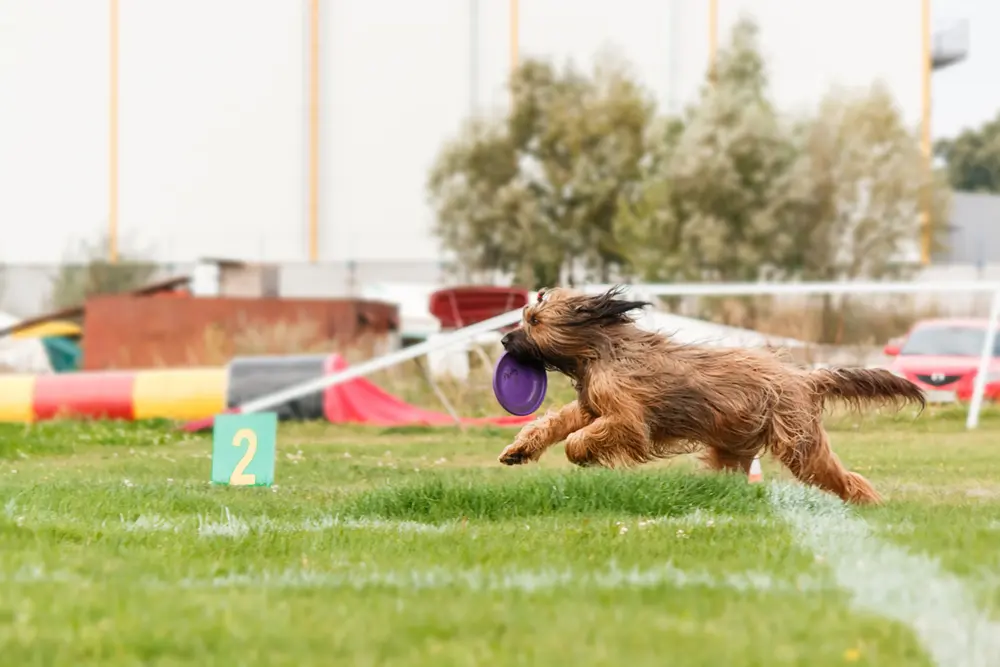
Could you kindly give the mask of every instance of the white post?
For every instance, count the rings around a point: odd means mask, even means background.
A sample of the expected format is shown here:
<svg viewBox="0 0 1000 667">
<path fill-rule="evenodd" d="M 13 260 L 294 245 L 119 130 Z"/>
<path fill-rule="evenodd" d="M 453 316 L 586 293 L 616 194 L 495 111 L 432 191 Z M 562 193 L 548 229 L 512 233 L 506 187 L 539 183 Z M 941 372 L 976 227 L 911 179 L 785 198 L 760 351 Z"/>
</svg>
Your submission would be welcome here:
<svg viewBox="0 0 1000 667">
<path fill-rule="evenodd" d="M 993 292 L 989 317 L 978 369 L 975 377 L 973 394 L 971 399 L 966 423 L 967 429 L 974 429 L 978 426 L 979 416 L 996 339 L 996 332 L 1000 322 L 1000 287 Z"/>
</svg>

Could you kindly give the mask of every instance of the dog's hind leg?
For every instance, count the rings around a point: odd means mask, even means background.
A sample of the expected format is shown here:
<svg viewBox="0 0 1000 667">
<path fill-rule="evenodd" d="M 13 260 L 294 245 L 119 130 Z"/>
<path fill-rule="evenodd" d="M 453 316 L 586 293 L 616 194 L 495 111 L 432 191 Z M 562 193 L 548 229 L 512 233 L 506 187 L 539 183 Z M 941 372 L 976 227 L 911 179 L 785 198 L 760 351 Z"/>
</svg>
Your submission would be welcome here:
<svg viewBox="0 0 1000 667">
<path fill-rule="evenodd" d="M 838 496 L 845 501 L 860 504 L 881 504 L 882 497 L 864 477 L 845 468 L 831 448 L 827 434 L 821 425 L 817 424 L 808 437 L 793 446 L 785 447 L 779 446 L 770 448 L 800 481 L 813 485 Z"/>
<path fill-rule="evenodd" d="M 701 453 L 699 457 L 704 464 L 710 469 L 725 472 L 742 473 L 748 476 L 753 460 L 753 455 L 739 454 L 717 447 L 709 446 Z"/>
<path fill-rule="evenodd" d="M 515 438 L 514 442 L 506 447 L 497 459 L 507 465 L 514 465 L 537 460 L 547 448 L 565 439 L 571 434 L 591 423 L 592 417 L 581 409 L 576 400 L 557 410 L 551 410 L 541 417 L 524 426 Z"/>
</svg>

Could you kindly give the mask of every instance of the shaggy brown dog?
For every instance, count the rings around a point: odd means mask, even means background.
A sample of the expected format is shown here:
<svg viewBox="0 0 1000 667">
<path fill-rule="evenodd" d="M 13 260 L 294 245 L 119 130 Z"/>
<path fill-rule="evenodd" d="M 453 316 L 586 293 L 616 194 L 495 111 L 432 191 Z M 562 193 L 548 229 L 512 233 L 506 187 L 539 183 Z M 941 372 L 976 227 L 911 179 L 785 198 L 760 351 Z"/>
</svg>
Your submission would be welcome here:
<svg viewBox="0 0 1000 667">
<path fill-rule="evenodd" d="M 619 299 L 619 288 L 598 296 L 587 296 L 559 288 L 540 293 L 537 302 L 523 308 L 522 326 L 504 336 L 501 344 L 515 358 L 544 365 L 573 379 L 578 399 L 527 424 L 498 458 L 509 466 L 537 460 L 547 448 L 565 439 L 566 458 L 577 465 L 626 466 L 699 450 L 708 466 L 717 470 L 747 473 L 755 455 L 768 450 L 798 478 L 853 502 L 880 503 L 881 497 L 865 478 L 846 469 L 831 449 L 821 418 L 826 398 L 839 399 L 858 408 L 868 404 L 925 404 L 925 395 L 917 385 L 886 370 L 857 368 L 806 370 L 787 365 L 770 352 L 679 344 L 660 334 L 641 330 L 628 314 L 651 303 Z"/>
</svg>

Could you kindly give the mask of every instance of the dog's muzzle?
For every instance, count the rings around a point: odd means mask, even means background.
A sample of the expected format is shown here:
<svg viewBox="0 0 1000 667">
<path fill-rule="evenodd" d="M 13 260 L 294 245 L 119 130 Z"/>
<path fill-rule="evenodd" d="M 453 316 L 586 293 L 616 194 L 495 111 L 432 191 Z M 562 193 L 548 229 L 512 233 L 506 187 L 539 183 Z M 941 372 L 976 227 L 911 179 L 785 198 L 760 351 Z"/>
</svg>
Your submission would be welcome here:
<svg viewBox="0 0 1000 667">
<path fill-rule="evenodd" d="M 525 332 L 522 328 L 518 328 L 509 332 L 501 338 L 501 343 L 505 351 L 520 361 L 538 360 L 538 356 L 529 341 Z"/>
</svg>

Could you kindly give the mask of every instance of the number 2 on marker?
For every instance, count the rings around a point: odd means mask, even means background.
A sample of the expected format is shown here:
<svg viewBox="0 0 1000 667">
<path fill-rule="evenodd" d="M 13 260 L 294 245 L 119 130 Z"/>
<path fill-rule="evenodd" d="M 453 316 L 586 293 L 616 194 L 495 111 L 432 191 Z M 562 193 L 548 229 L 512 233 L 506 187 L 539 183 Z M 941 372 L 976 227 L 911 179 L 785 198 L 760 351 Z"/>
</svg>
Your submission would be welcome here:
<svg viewBox="0 0 1000 667">
<path fill-rule="evenodd" d="M 244 439 L 247 443 L 247 450 L 234 469 L 229 481 L 230 485 L 252 485 L 256 483 L 256 474 L 248 474 L 244 472 L 252 460 L 257 450 L 257 438 L 256 433 L 251 429 L 245 428 L 237 431 L 233 438 L 232 443 L 233 447 L 240 447 Z"/>
</svg>

